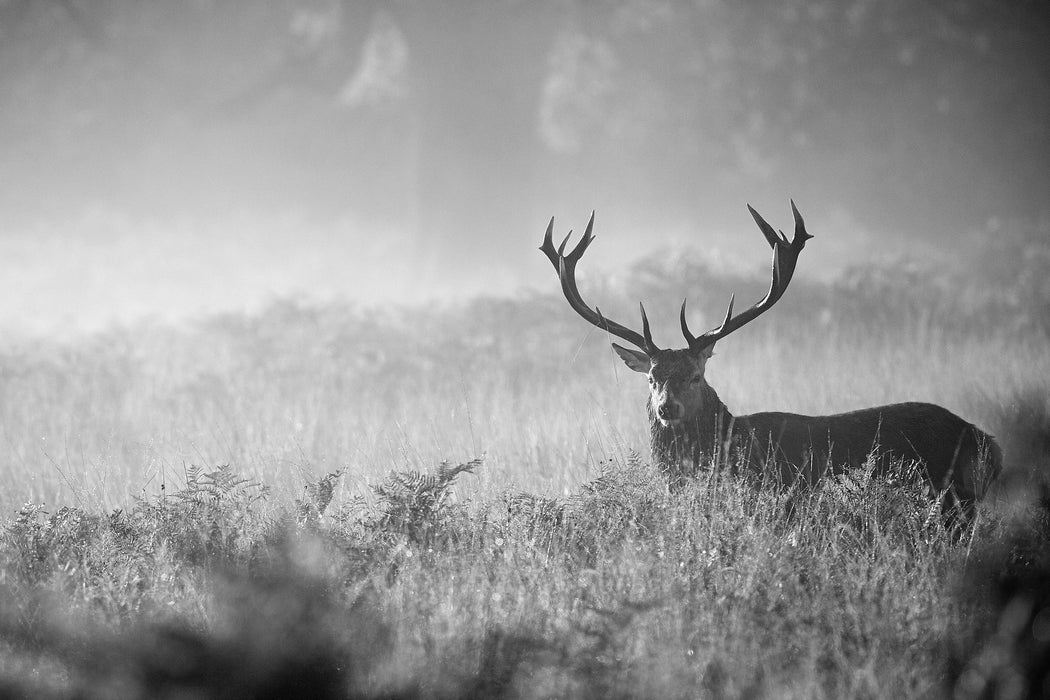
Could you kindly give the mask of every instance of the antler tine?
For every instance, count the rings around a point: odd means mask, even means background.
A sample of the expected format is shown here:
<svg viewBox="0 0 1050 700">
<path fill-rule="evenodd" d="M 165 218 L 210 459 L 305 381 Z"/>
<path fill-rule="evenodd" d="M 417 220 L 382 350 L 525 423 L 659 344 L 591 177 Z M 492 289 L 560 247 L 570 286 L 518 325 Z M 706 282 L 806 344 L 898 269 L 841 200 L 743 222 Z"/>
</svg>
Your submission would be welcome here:
<svg viewBox="0 0 1050 700">
<path fill-rule="evenodd" d="M 564 250 L 573 233 L 571 228 L 557 249 L 553 244 L 553 236 L 554 216 L 550 220 L 540 250 L 545 253 L 556 269 L 559 268 L 559 259 L 563 258 L 571 264 L 570 269 L 580 259 L 595 237 L 592 232 L 594 219 L 593 210 L 588 225 L 583 236 L 571 252 L 566 255 Z"/>
<path fill-rule="evenodd" d="M 651 355 L 659 350 L 652 341 L 643 308 L 642 313 L 644 335 L 606 318 L 595 308 L 591 308 L 583 299 L 578 290 L 575 279 L 575 267 L 595 237 L 593 233 L 594 214 L 593 210 L 587 227 L 580 241 L 569 254 L 565 254 L 564 250 L 568 240 L 568 235 L 559 248 L 555 249 L 553 242 L 553 216 L 549 224 L 540 249 L 548 258 L 558 273 L 563 293 L 571 308 L 590 323 L 644 350 Z"/>
<path fill-rule="evenodd" d="M 644 350 L 651 355 L 653 352 L 658 350 L 652 339 L 649 323 L 642 302 L 639 302 L 643 331 Z"/>
<path fill-rule="evenodd" d="M 801 216 L 792 201 L 791 205 L 796 227 L 794 235 L 790 243 L 782 232 L 778 234 L 749 204 L 748 208 L 760 230 L 773 250 L 771 265 L 771 280 L 769 289 L 764 297 L 754 305 L 734 317 L 732 313 L 734 296 L 730 301 L 725 318 L 719 326 L 695 338 L 686 333 L 690 348 L 694 350 L 699 350 L 707 347 L 753 320 L 773 306 L 782 296 L 790 283 L 799 255 L 808 239 L 813 237 L 806 230 Z M 683 307 L 683 331 L 686 331 Z"/>
<path fill-rule="evenodd" d="M 579 253 L 580 257 L 594 239 L 593 228 L 595 216 L 595 212 L 593 209 L 592 211 L 580 245 L 582 248 Z M 577 253 L 574 249 L 574 255 Z"/>
<path fill-rule="evenodd" d="M 792 198 L 790 202 L 795 224 L 795 229 L 793 241 L 800 239 L 799 247 L 801 248 L 806 240 L 813 238 L 813 236 L 806 231 L 805 223 Z"/>
<path fill-rule="evenodd" d="M 540 247 L 540 250 L 546 252 L 547 247 L 553 248 L 553 235 L 554 217 L 552 216 L 544 235 L 544 240 Z"/>
<path fill-rule="evenodd" d="M 726 313 L 719 327 L 720 330 L 725 329 L 726 326 L 730 321 L 732 317 L 733 308 L 735 300 L 735 293 L 731 293 L 731 297 L 728 304 L 727 308 Z"/>
<path fill-rule="evenodd" d="M 793 237 L 790 243 L 784 238 L 782 247 L 785 251 L 783 258 L 779 255 L 774 255 L 774 274 L 783 280 L 780 293 L 782 294 L 793 274 L 799 254 L 804 247 L 807 240 L 814 237 L 806 231 L 803 219 L 792 199 L 791 206 L 795 224 L 795 229 Z"/>
<path fill-rule="evenodd" d="M 686 312 L 687 298 L 683 300 L 680 315 L 680 322 L 683 335 L 687 341 L 687 342 L 691 347 L 696 340 L 688 327 L 686 316 Z"/>
<path fill-rule="evenodd" d="M 746 204 L 747 208 L 769 244 L 774 250 L 778 243 L 788 244 L 786 238 L 782 232 L 778 234 L 750 204 Z"/>
<path fill-rule="evenodd" d="M 573 232 L 572 229 L 570 229 L 557 249 L 558 256 L 563 256 L 565 247 L 570 239 Z"/>
<path fill-rule="evenodd" d="M 686 316 L 686 307 L 687 299 L 684 298 L 680 314 L 680 322 L 683 335 L 691 348 L 698 340 L 691 332 L 688 326 Z M 722 330 L 731 317 L 736 294 L 732 294 L 728 306 L 725 317 L 719 327 L 713 330 L 713 333 Z"/>
</svg>

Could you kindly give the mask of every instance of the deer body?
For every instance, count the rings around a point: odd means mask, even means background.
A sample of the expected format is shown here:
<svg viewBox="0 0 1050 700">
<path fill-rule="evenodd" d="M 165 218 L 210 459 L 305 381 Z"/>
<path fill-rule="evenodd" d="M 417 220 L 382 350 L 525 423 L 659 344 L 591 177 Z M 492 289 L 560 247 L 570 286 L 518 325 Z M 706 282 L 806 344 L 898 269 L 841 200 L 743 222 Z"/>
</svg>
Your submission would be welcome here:
<svg viewBox="0 0 1050 700">
<path fill-rule="evenodd" d="M 770 411 L 735 417 L 725 409 L 703 415 L 686 425 L 664 426 L 650 408 L 650 442 L 654 459 L 670 479 L 672 488 L 725 455 L 730 466 L 741 465 L 777 484 L 788 486 L 801 482 L 814 485 L 827 475 L 862 467 L 872 455 L 880 472 L 900 460 L 919 463 L 926 471 L 932 490 L 950 490 L 948 505 L 962 504 L 967 510 L 983 493 L 988 478 L 1000 469 L 1001 453 L 993 438 L 947 409 L 930 403 L 906 402 L 823 416 L 812 416 Z"/>
<path fill-rule="evenodd" d="M 716 460 L 755 471 L 781 485 L 817 482 L 825 476 L 861 466 L 874 454 L 880 472 L 898 460 L 919 463 L 925 470 L 931 489 L 948 492 L 945 508 L 958 505 L 968 513 L 988 482 L 1000 472 L 1002 455 L 993 437 L 944 408 L 930 403 L 898 403 L 827 416 L 808 416 L 774 411 L 734 417 L 703 376 L 716 342 L 771 308 L 784 295 L 799 255 L 809 237 L 802 218 L 792 202 L 796 228 L 792 241 L 770 227 L 752 208 L 748 208 L 773 251 L 771 286 L 764 299 L 734 317 L 732 300 L 720 326 L 696 337 L 689 330 L 683 301 L 680 318 L 687 349 L 660 349 L 653 342 L 643 306 L 641 334 L 610 320 L 584 302 L 575 284 L 574 268 L 592 241 L 593 214 L 581 242 L 568 255 L 564 251 L 568 238 L 555 250 L 552 240 L 553 218 L 541 247 L 559 273 L 563 292 L 571 307 L 590 323 L 637 346 L 638 350 L 612 345 L 630 369 L 646 374 L 651 388 L 648 406 L 653 460 L 667 473 L 672 487 Z"/>
</svg>

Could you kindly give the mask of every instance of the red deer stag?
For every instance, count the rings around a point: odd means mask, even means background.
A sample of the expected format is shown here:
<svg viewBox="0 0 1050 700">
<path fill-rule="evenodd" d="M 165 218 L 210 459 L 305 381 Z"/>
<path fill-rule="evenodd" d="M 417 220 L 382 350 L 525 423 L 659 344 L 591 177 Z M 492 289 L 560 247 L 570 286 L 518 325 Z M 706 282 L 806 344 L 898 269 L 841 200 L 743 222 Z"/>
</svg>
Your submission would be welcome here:
<svg viewBox="0 0 1050 700">
<path fill-rule="evenodd" d="M 941 406 L 917 402 L 899 403 L 828 416 L 807 416 L 775 411 L 735 417 L 704 378 L 706 362 L 710 359 L 715 343 L 772 308 L 785 292 L 809 235 L 803 220 L 792 201 L 795 229 L 792 241 L 774 229 L 749 205 L 748 209 L 772 249 L 772 282 L 764 298 L 743 312 L 733 316 L 733 298 L 720 326 L 695 337 L 687 326 L 685 301 L 680 314 L 681 328 L 688 345 L 686 349 L 661 349 L 654 344 L 645 311 L 641 305 L 642 334 L 611 320 L 583 300 L 575 282 L 575 267 L 593 240 L 593 212 L 582 239 L 568 255 L 564 251 L 572 231 L 557 249 L 552 242 L 553 217 L 540 249 L 553 264 L 570 307 L 591 324 L 636 346 L 638 350 L 612 345 L 630 369 L 647 374 L 650 388 L 648 407 L 653 459 L 675 485 L 720 455 L 733 455 L 736 462 L 767 474 L 780 484 L 815 483 L 824 475 L 858 467 L 874 452 L 882 471 L 895 460 L 909 460 L 924 466 L 931 488 L 947 491 L 945 510 L 957 505 L 968 516 L 988 481 L 1000 471 L 1002 453 L 992 437 Z"/>
</svg>

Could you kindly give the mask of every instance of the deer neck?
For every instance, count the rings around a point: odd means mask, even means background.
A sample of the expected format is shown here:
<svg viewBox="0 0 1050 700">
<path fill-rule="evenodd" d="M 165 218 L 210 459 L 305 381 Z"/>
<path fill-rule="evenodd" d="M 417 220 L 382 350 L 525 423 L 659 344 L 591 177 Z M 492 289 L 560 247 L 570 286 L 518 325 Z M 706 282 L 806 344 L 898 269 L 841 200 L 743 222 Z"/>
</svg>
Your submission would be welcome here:
<svg viewBox="0 0 1050 700">
<path fill-rule="evenodd" d="M 712 387 L 704 381 L 701 386 L 703 410 L 695 418 L 668 427 L 661 423 L 650 402 L 648 407 L 651 435 L 650 440 L 654 462 L 671 477 L 672 484 L 687 476 L 694 475 L 703 463 L 708 462 L 721 450 L 734 426 L 734 417 Z"/>
</svg>

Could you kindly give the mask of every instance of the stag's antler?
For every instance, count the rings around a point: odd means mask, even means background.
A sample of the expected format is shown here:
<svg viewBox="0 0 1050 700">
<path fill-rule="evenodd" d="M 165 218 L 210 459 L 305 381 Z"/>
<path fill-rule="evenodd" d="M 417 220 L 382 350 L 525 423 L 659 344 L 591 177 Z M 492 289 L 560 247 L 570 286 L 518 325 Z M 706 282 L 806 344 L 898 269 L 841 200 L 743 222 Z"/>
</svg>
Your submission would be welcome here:
<svg viewBox="0 0 1050 700">
<path fill-rule="evenodd" d="M 640 305 L 643 333 L 641 334 L 609 319 L 605 318 L 597 307 L 592 309 L 582 298 L 578 290 L 575 279 L 575 267 L 594 238 L 593 232 L 594 213 L 593 210 L 583 237 L 571 252 L 566 255 L 564 251 L 572 232 L 571 230 L 556 250 L 552 240 L 554 220 L 552 216 L 546 231 L 543 243 L 540 249 L 548 258 L 558 273 L 563 292 L 571 308 L 590 323 L 640 348 L 651 356 L 660 350 L 653 342 L 644 306 Z"/>
<path fill-rule="evenodd" d="M 804 222 L 793 201 L 790 201 L 795 223 L 795 230 L 793 238 L 789 243 L 783 231 L 777 232 L 748 204 L 748 209 L 773 250 L 771 286 L 763 299 L 737 316 L 732 315 L 735 294 L 731 297 L 725 317 L 719 326 L 696 338 L 691 334 L 686 321 L 686 304 L 683 300 L 680 319 L 682 331 L 692 350 L 699 351 L 713 344 L 757 317 L 772 307 L 783 295 L 792 277 L 799 254 L 804 247 L 806 241 L 814 236 L 807 233 Z"/>
</svg>

